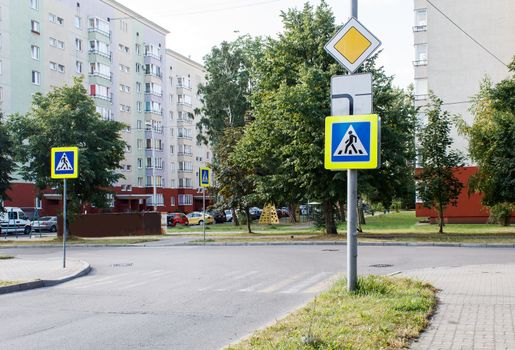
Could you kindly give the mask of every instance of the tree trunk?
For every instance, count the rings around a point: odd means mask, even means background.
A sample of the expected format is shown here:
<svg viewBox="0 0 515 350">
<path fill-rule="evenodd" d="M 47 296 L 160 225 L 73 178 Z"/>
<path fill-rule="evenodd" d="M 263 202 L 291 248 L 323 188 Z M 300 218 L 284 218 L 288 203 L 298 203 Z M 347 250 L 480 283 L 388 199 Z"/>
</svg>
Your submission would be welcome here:
<svg viewBox="0 0 515 350">
<path fill-rule="evenodd" d="M 252 219 L 251 219 L 249 207 L 247 207 L 246 206 L 245 211 L 247 218 L 247 227 L 249 235 L 251 232 L 252 234 L 251 227 L 251 223 Z"/>
<path fill-rule="evenodd" d="M 439 227 L 439 233 L 443 233 L 444 219 L 444 210 L 442 204 L 439 204 L 439 216 L 440 220 Z"/>
<path fill-rule="evenodd" d="M 324 207 L 324 216 L 326 229 L 326 233 L 329 234 L 337 234 L 336 224 L 334 218 L 334 209 L 333 205 L 331 201 L 324 201 L 323 205 Z"/>
<path fill-rule="evenodd" d="M 297 205 L 293 204 L 289 204 L 288 207 L 288 211 L 290 223 L 297 223 L 296 216 Z"/>
<path fill-rule="evenodd" d="M 501 221 L 501 225 L 504 226 L 510 226 L 511 217 L 511 213 L 509 213 L 503 217 Z"/>
<path fill-rule="evenodd" d="M 342 222 L 346 222 L 346 215 L 344 203 L 343 201 L 340 201 L 338 206 L 339 212 L 340 210 L 340 215 L 342 219 Z"/>
<path fill-rule="evenodd" d="M 236 209 L 235 208 L 231 208 L 232 213 L 232 217 L 233 225 L 236 226 L 240 226 L 239 221 L 237 215 Z"/>
</svg>

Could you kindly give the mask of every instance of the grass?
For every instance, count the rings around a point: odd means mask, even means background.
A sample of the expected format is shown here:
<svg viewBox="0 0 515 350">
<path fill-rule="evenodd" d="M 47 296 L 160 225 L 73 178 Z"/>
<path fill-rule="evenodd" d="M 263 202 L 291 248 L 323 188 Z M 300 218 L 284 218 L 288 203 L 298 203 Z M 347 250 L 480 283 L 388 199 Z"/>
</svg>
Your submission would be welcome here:
<svg viewBox="0 0 515 350">
<path fill-rule="evenodd" d="M 273 231 L 276 233 L 283 231 L 297 231 L 309 233 L 312 229 L 305 225 L 301 227 L 297 225 L 282 221 L 280 224 L 266 225 L 261 225 L 257 223 L 252 223 L 251 226 L 252 231 L 258 233 L 265 233 L 269 231 Z M 210 231 L 215 232 L 240 233 L 247 234 L 247 226 L 245 225 L 236 226 L 232 224 L 212 224 L 206 226 L 206 232 Z M 176 227 L 168 228 L 169 233 L 203 232 L 202 226 L 198 225 L 186 226 L 177 225 Z"/>
<path fill-rule="evenodd" d="M 2 287 L 18 284 L 23 282 L 20 281 L 1 281 L 0 279 L 0 287 Z"/>
<path fill-rule="evenodd" d="M 436 304 L 435 289 L 430 285 L 408 279 L 379 276 L 360 277 L 358 291 L 351 293 L 346 291 L 346 280 L 340 280 L 328 291 L 323 293 L 312 302 L 269 327 L 259 331 L 237 344 L 227 347 L 232 350 L 280 349 L 285 350 L 310 349 L 351 349 L 355 350 L 388 349 L 392 350 L 407 348 L 411 339 L 416 338 L 428 323 L 428 317 L 432 314 Z"/>
<path fill-rule="evenodd" d="M 0 260 L 7 260 L 15 258 L 13 257 L 15 256 L 1 255 L 0 256 Z"/>
<path fill-rule="evenodd" d="M 67 240 L 67 244 L 75 245 L 78 244 L 99 244 L 108 245 L 131 244 L 150 242 L 159 240 L 163 236 L 149 236 L 127 237 L 118 237 L 96 238 L 83 238 L 70 236 Z M 62 244 L 63 242 L 62 238 L 58 237 L 52 239 L 32 240 L 18 240 L 14 239 L 10 240 L 0 240 L 0 245 L 30 245 L 53 244 Z"/>
</svg>

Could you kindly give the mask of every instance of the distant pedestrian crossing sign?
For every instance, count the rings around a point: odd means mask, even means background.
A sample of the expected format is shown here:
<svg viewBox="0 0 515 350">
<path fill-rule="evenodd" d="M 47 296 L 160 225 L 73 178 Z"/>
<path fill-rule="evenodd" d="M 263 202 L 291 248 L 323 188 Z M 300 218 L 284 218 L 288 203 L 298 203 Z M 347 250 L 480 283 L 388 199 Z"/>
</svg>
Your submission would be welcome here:
<svg viewBox="0 0 515 350">
<path fill-rule="evenodd" d="M 199 178 L 199 182 L 201 187 L 209 187 L 211 184 L 211 172 L 210 168 L 206 168 L 200 168 Z"/>
<path fill-rule="evenodd" d="M 380 118 L 376 115 L 352 115 L 350 116 L 332 116 L 326 118 L 325 131 L 325 151 L 324 164 L 326 169 L 333 170 L 358 169 L 375 169 L 380 167 Z"/>
<path fill-rule="evenodd" d="M 78 178 L 78 147 L 57 147 L 51 149 L 51 178 L 55 179 Z"/>
</svg>

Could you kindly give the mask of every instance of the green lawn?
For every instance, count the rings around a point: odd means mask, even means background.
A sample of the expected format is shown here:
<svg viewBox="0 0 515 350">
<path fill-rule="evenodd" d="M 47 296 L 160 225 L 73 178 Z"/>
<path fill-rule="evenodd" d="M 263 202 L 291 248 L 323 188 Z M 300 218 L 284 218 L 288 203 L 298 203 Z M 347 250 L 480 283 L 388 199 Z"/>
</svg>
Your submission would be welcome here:
<svg viewBox="0 0 515 350">
<path fill-rule="evenodd" d="M 288 234 L 289 232 L 312 233 L 312 228 L 304 224 L 294 224 L 281 222 L 280 224 L 272 225 L 262 225 L 255 223 L 251 224 L 251 228 L 254 233 L 267 234 Z M 234 226 L 233 224 L 212 224 L 206 226 L 206 233 L 214 232 L 218 232 L 236 234 L 247 234 L 247 225 Z M 203 230 L 202 226 L 198 225 L 186 226 L 179 226 L 179 225 L 173 228 L 168 228 L 168 233 L 176 233 L 185 234 L 193 232 L 202 232 Z"/>
<path fill-rule="evenodd" d="M 398 213 L 392 213 L 384 215 L 380 215 L 366 218 L 366 224 L 362 226 L 364 233 L 378 233 L 382 234 L 399 233 L 438 233 L 438 225 L 424 224 L 418 224 L 420 218 L 415 217 L 415 211 L 406 211 Z M 502 234 L 515 235 L 515 227 L 511 226 L 505 227 L 495 224 L 446 224 L 444 227 L 444 233 L 453 234 Z M 345 231 L 345 225 L 340 225 L 339 230 Z"/>
<path fill-rule="evenodd" d="M 23 282 L 20 281 L 4 281 L 0 280 L 0 287 L 2 287 L 18 284 Z"/>
<path fill-rule="evenodd" d="M 430 285 L 408 279 L 379 276 L 368 276 L 359 278 L 359 290 L 354 293 L 346 292 L 346 280 L 340 280 L 328 291 L 323 293 L 305 307 L 289 315 L 275 324 L 228 348 L 233 350 L 278 349 L 286 350 L 309 349 L 345 349 L 362 350 L 385 349 L 405 349 L 409 344 L 410 340 L 418 336 L 428 323 L 428 317 L 432 314 L 436 304 L 435 289 Z"/>
<path fill-rule="evenodd" d="M 87 238 L 71 237 L 67 239 L 67 244 L 75 245 L 76 244 L 103 244 L 107 245 L 128 244 L 134 244 L 155 241 L 159 240 L 163 236 L 140 236 L 136 237 L 118 237 L 96 238 Z M 21 240 L 12 239 L 4 240 L 0 240 L 0 245 L 30 245 L 53 244 L 62 244 L 62 239 L 58 237 L 57 238 L 47 239 Z"/>
</svg>

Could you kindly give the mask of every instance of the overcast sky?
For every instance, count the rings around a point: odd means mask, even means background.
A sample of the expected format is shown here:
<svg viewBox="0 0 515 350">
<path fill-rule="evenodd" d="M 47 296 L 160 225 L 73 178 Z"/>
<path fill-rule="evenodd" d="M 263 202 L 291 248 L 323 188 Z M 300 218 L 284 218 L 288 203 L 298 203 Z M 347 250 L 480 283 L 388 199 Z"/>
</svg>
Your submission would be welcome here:
<svg viewBox="0 0 515 350">
<path fill-rule="evenodd" d="M 282 30 L 280 12 L 289 8 L 301 8 L 307 0 L 191 0 L 183 1 L 159 0 L 117 0 L 128 7 L 167 29 L 171 32 L 167 38 L 167 47 L 202 63 L 205 55 L 215 46 L 224 40 L 230 41 L 243 34 L 249 34 L 253 36 L 273 36 Z M 387 73 L 395 76 L 395 84 L 401 87 L 405 87 L 412 82 L 413 76 L 412 62 L 413 58 L 413 0 L 359 0 L 358 20 L 382 41 L 382 52 L 379 63 L 385 67 Z M 350 15 L 350 0 L 326 0 L 335 14 L 337 23 L 341 24 L 347 21 Z M 308 1 L 315 5 L 320 4 L 318 0 Z"/>
</svg>

